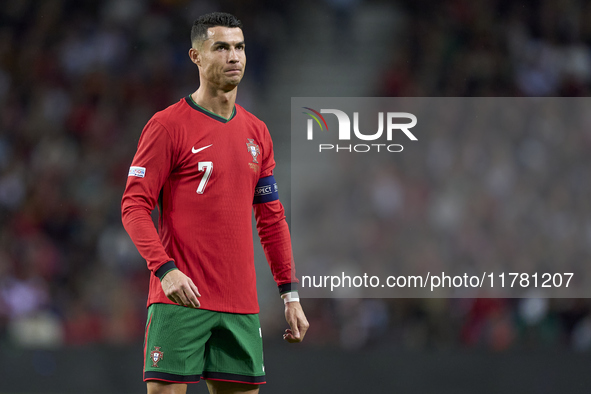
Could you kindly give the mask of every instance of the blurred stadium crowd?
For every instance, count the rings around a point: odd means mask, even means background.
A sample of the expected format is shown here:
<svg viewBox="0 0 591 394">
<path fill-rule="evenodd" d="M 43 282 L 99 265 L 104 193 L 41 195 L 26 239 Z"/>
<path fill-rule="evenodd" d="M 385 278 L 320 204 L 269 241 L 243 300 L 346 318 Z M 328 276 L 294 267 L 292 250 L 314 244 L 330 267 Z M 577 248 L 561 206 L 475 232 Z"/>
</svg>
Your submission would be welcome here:
<svg viewBox="0 0 591 394">
<path fill-rule="evenodd" d="M 145 317 L 145 302 L 148 272 L 121 225 L 120 202 L 128 168 L 142 128 L 152 115 L 190 93 L 198 86 L 198 71 L 187 59 L 190 27 L 197 16 L 210 11 L 213 6 L 204 2 L 120 0 L 102 1 L 18 1 L 2 2 L 0 12 L 0 341 L 13 340 L 24 343 L 60 343 L 121 342 L 141 340 Z M 252 29 L 248 40 L 255 56 L 249 56 L 250 78 L 257 78 L 255 70 L 264 68 L 265 38 Z M 255 2 L 251 5 L 236 1 L 223 8 L 235 9 L 245 24 L 256 25 L 254 19 L 266 14 L 264 2 Z"/>
<path fill-rule="evenodd" d="M 298 178 L 298 193 L 292 193 L 292 204 L 303 218 L 291 219 L 299 271 L 320 279 L 323 275 L 376 276 L 383 283 L 388 276 L 430 275 L 479 275 L 495 273 L 494 291 L 457 287 L 449 290 L 413 291 L 414 285 L 391 288 L 344 285 L 331 291 L 330 278 L 328 286 L 308 285 L 311 296 L 338 297 L 406 297 L 430 295 L 465 298 L 420 300 L 380 299 L 324 301 L 330 317 L 325 323 L 340 321 L 351 329 L 340 332 L 344 345 L 364 344 L 376 337 L 375 330 L 386 333 L 395 327 L 403 330 L 393 337 L 404 338 L 408 336 L 421 345 L 444 345 L 458 341 L 471 345 L 486 343 L 497 350 L 532 342 L 564 346 L 563 340 L 580 349 L 589 348 L 590 332 L 587 301 L 568 299 L 543 299 L 540 283 L 524 292 L 519 285 L 500 284 L 498 273 L 575 273 L 568 289 L 557 280 L 556 289 L 543 288 L 543 295 L 589 297 L 591 274 L 586 264 L 591 253 L 591 186 L 585 181 L 591 161 L 587 153 L 591 144 L 589 99 L 539 98 L 484 98 L 405 98 L 382 103 L 383 108 L 410 108 L 421 122 L 413 131 L 420 139 L 415 143 L 405 143 L 402 154 L 379 153 L 315 155 L 292 154 L 292 166 L 303 168 L 306 175 Z M 347 113 L 368 114 L 376 110 L 376 99 L 364 107 L 359 100 L 349 107 L 339 102 L 335 106 Z M 525 299 L 467 299 L 486 295 L 532 297 Z M 320 175 L 311 175 L 305 168 L 322 169 Z M 361 121 L 360 130 L 375 130 L 375 125 L 368 127 Z M 297 150 L 306 152 L 306 140 Z"/>
<path fill-rule="evenodd" d="M 0 5 L 0 341 L 32 346 L 75 345 L 93 343 L 128 343 L 142 340 L 148 273 L 121 225 L 119 204 L 129 166 L 142 127 L 152 114 L 196 89 L 197 71 L 187 58 L 189 27 L 196 16 L 215 8 L 227 10 L 241 18 L 248 29 L 249 84 L 239 94 L 247 110 L 268 87 L 265 75 L 271 66 L 276 44 L 265 28 L 265 16 L 297 29 L 288 9 L 273 1 L 229 1 L 212 3 L 178 0 L 43 1 L 15 0 Z M 581 1 L 446 0 L 441 2 L 404 0 L 396 3 L 405 21 L 406 39 L 387 52 L 394 54 L 379 83 L 367 90 L 372 96 L 588 96 L 591 79 L 591 4 Z M 313 328 L 309 335 L 310 343 L 361 348 L 385 339 L 412 348 L 478 346 L 499 350 L 525 346 L 560 346 L 583 350 L 591 347 L 591 303 L 583 299 L 402 299 L 334 300 L 307 300 L 304 306 Z M 441 226 L 461 227 L 455 247 L 466 247 L 459 256 L 490 252 L 487 259 L 502 258 L 485 243 L 490 231 L 506 231 L 487 227 L 497 207 L 516 194 L 545 196 L 539 202 L 564 240 L 555 256 L 572 247 L 566 256 L 582 265 L 590 260 L 589 187 L 585 186 L 585 153 L 591 141 L 588 135 L 572 140 L 549 141 L 523 137 L 524 151 L 491 146 L 490 188 L 472 192 L 469 220 L 457 225 L 454 217 L 440 216 Z M 426 165 L 416 166 L 418 173 L 406 174 L 400 169 L 382 173 L 373 197 L 382 232 L 396 234 L 397 223 L 412 223 L 412 209 L 436 212 L 440 204 L 457 204 L 451 182 L 470 162 L 453 159 L 457 152 L 441 138 L 439 148 Z M 533 168 L 534 179 L 526 186 L 509 182 L 524 166 L 522 154 L 535 166 L 545 143 L 551 143 L 573 178 L 557 179 Z M 354 7 L 364 7 L 361 1 L 332 0 L 317 10 L 355 19 Z M 533 242 L 521 257 L 536 258 L 548 250 Z M 282 330 L 283 322 L 266 322 L 271 330 Z M 473 146 L 486 142 L 485 136 L 474 135 Z M 515 227 L 506 237 L 518 237 L 522 227 Z M 422 257 L 438 251 L 426 245 Z M 445 200 L 428 198 L 449 191 Z"/>
</svg>

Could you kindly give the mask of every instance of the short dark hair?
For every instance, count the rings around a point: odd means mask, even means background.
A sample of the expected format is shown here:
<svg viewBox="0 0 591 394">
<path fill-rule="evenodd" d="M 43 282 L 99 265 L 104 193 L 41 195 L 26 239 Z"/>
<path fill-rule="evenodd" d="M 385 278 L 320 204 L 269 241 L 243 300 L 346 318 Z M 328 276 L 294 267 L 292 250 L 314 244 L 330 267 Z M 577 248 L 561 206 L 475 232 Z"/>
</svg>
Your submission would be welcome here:
<svg viewBox="0 0 591 394">
<path fill-rule="evenodd" d="M 202 42 L 207 39 L 207 30 L 212 27 L 219 26 L 233 28 L 242 28 L 242 22 L 235 17 L 235 16 L 228 13 L 218 12 L 211 13 L 200 16 L 193 24 L 191 32 L 191 43 Z"/>
</svg>

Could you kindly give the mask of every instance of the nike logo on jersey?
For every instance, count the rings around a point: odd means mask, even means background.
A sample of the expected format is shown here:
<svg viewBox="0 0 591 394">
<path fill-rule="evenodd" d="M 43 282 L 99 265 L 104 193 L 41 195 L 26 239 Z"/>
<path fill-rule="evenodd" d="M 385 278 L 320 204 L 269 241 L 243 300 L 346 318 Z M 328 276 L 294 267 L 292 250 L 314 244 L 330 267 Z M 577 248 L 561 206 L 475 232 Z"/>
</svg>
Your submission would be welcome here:
<svg viewBox="0 0 591 394">
<path fill-rule="evenodd" d="M 213 145 L 214 144 L 210 144 L 210 145 L 197 149 L 196 150 L 193 146 L 192 150 L 193 155 L 194 154 L 199 152 Z"/>
</svg>

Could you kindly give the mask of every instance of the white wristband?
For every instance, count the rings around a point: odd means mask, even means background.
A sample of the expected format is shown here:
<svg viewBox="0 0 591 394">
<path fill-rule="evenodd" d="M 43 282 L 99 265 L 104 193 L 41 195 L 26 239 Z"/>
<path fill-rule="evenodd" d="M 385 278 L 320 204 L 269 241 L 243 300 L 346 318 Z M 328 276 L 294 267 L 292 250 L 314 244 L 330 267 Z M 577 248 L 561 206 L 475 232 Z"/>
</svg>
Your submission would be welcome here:
<svg viewBox="0 0 591 394">
<path fill-rule="evenodd" d="M 284 304 L 287 304 L 289 302 L 293 302 L 298 301 L 299 303 L 299 296 L 297 291 L 290 291 L 292 292 L 287 292 L 281 295 L 281 297 L 284 301 Z"/>
</svg>

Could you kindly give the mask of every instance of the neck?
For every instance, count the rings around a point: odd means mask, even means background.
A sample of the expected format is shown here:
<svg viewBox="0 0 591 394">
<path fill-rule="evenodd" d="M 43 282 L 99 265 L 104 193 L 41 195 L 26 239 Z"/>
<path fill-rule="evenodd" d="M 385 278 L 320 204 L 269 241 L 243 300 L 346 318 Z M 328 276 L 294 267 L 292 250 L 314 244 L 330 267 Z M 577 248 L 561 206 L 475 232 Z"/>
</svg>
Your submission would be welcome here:
<svg viewBox="0 0 591 394">
<path fill-rule="evenodd" d="M 237 87 L 235 87 L 229 91 L 225 91 L 213 88 L 209 89 L 202 84 L 197 91 L 191 95 L 195 103 L 210 111 L 227 119 L 232 115 L 236 99 Z"/>
</svg>

